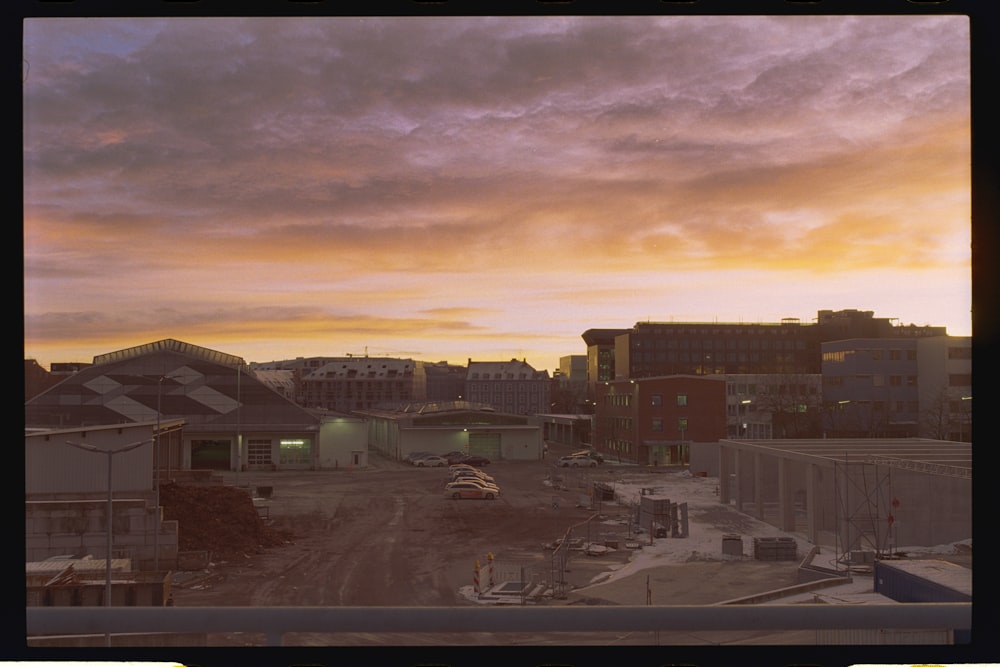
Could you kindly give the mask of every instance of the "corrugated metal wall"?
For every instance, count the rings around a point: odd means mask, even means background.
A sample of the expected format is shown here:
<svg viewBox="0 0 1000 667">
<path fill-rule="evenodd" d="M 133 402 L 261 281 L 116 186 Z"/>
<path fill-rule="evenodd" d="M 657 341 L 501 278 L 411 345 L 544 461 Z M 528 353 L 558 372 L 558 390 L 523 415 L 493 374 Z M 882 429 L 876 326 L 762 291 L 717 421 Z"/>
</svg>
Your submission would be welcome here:
<svg viewBox="0 0 1000 667">
<path fill-rule="evenodd" d="M 91 445 L 103 450 L 112 450 L 152 437 L 149 427 L 137 428 L 110 429 L 88 432 L 85 438 L 80 433 L 56 432 L 46 439 L 43 435 L 31 435 L 25 437 L 25 494 L 68 494 L 107 493 L 108 456 L 103 453 L 87 452 L 67 444 L 66 440 Z M 112 487 L 115 493 L 149 491 L 153 489 L 153 448 L 150 442 L 133 450 L 112 455 Z"/>
</svg>

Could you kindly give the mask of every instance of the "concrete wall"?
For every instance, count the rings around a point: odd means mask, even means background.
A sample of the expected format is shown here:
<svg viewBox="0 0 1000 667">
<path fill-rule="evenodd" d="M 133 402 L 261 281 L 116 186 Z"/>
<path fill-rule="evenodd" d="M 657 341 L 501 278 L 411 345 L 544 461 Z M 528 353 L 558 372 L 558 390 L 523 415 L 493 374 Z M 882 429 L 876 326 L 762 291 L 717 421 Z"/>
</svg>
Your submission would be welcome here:
<svg viewBox="0 0 1000 667">
<path fill-rule="evenodd" d="M 522 429 L 501 432 L 501 452 L 503 460 L 540 460 L 543 456 L 543 445 L 542 430 L 540 428 L 527 430 Z"/>
<path fill-rule="evenodd" d="M 320 426 L 318 464 L 319 469 L 332 469 L 350 466 L 357 467 L 366 467 L 368 463 L 368 424 L 363 420 L 345 417 L 331 419 L 323 422 Z"/>
<path fill-rule="evenodd" d="M 781 488 L 780 457 L 725 447 L 720 462 L 720 502 L 734 502 L 737 509 L 789 531 L 796 525 L 814 542 L 820 539 L 820 533 L 830 533 L 824 540 L 836 539 L 843 550 L 944 545 L 970 538 L 972 534 L 972 496 L 970 479 L 888 466 L 859 463 L 837 464 L 822 462 L 812 465 L 791 459 L 785 462 L 785 489 Z M 692 471 L 698 470 L 696 448 L 692 447 Z M 791 511 L 780 507 L 784 497 L 792 502 Z M 806 514 L 804 527 L 800 515 Z M 887 522 L 891 513 L 894 522 Z"/>
<path fill-rule="evenodd" d="M 718 443 L 704 442 L 691 442 L 689 448 L 689 468 L 693 475 L 704 472 L 708 477 L 718 477 L 720 472 L 719 461 L 719 457 L 720 447 Z"/>
<path fill-rule="evenodd" d="M 103 559 L 106 555 L 106 502 L 95 500 L 79 501 L 26 501 L 25 528 L 26 562 L 39 561 L 58 555 L 90 555 Z M 154 562 L 154 544 L 157 540 L 154 529 L 156 519 L 153 508 L 142 499 L 114 499 L 112 510 L 112 558 L 130 558 L 138 570 L 151 570 Z M 160 553 L 159 570 L 176 569 L 178 549 L 178 521 L 161 521 L 158 540 Z"/>
</svg>

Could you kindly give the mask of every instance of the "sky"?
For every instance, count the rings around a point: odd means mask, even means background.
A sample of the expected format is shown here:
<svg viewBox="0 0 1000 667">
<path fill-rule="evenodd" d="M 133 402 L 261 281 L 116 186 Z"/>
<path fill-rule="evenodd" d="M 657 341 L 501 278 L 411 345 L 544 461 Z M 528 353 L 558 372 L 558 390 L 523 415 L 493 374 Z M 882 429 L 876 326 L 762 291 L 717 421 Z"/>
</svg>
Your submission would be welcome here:
<svg viewBox="0 0 1000 667">
<path fill-rule="evenodd" d="M 562 356 L 587 353 L 581 334 L 591 328 L 628 328 L 639 322 L 813 322 L 819 310 L 861 309 L 904 323 L 946 325 L 949 335 L 971 335 L 971 214 L 969 24 L 964 16 L 907 16 L 208 18 L 38 18 L 24 23 L 24 355 L 41 363 L 91 361 L 93 356 L 169 337 L 259 362 L 306 356 L 387 356 L 456 363 L 524 359 L 536 369 L 555 371 Z"/>
</svg>

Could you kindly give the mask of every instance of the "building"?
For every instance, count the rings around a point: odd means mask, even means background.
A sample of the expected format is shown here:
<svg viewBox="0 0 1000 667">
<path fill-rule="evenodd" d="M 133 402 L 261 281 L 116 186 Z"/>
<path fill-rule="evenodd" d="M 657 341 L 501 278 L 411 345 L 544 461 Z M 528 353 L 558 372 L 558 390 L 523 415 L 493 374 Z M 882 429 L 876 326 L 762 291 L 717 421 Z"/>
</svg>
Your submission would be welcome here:
<svg viewBox="0 0 1000 667">
<path fill-rule="evenodd" d="M 713 445 L 726 436 L 725 414 L 727 401 L 726 384 L 721 378 L 686 375 L 601 382 L 597 387 L 594 423 L 594 447 L 608 459 L 653 465 L 687 465 L 691 462 L 693 448 L 702 443 Z"/>
<path fill-rule="evenodd" d="M 400 404 L 415 401 L 415 364 L 414 360 L 376 357 L 344 357 L 329 360 L 324 364 L 302 375 L 302 404 L 306 407 L 344 413 L 371 409 L 384 404 Z"/>
<path fill-rule="evenodd" d="M 297 401 L 297 398 L 301 392 L 299 388 L 301 378 L 297 372 L 293 370 L 252 370 L 253 376 L 258 380 L 285 398 L 291 401 Z"/>
<path fill-rule="evenodd" d="M 587 347 L 588 380 L 592 390 L 595 383 L 612 379 L 650 377 L 680 374 L 698 375 L 733 374 L 817 374 L 821 372 L 822 342 L 849 338 L 916 338 L 946 335 L 945 327 L 897 325 L 890 318 L 875 318 L 873 311 L 848 310 L 819 310 L 815 323 L 802 323 L 796 318 L 787 318 L 778 323 L 723 323 L 639 322 L 629 329 L 597 329 L 584 332 L 583 337 Z"/>
<path fill-rule="evenodd" d="M 615 337 L 628 333 L 628 329 L 589 329 L 583 333 L 582 337 L 587 348 L 587 365 L 588 399 L 593 402 L 596 397 L 596 383 L 611 381 L 617 379 L 615 359 Z"/>
<path fill-rule="evenodd" d="M 593 411 L 592 404 L 588 404 L 587 386 L 587 355 L 567 355 L 560 358 L 559 370 L 553 376 L 552 407 L 555 412 L 572 414 L 577 413 L 589 413 Z"/>
<path fill-rule="evenodd" d="M 450 364 L 444 361 L 431 363 L 417 361 L 417 379 L 414 398 L 419 401 L 460 401 L 465 399 L 465 387 L 467 370 L 465 366 Z"/>
<path fill-rule="evenodd" d="M 761 374 L 727 375 L 721 376 L 726 383 L 726 437 L 735 439 L 746 438 L 756 439 L 817 437 L 821 436 L 823 403 L 822 374 Z"/>
<path fill-rule="evenodd" d="M 314 413 L 287 399 L 254 377 L 242 358 L 176 340 L 166 339 L 94 357 L 93 363 L 25 403 L 25 422 L 28 427 L 50 429 L 183 419 L 186 423 L 183 440 L 161 452 L 163 468 L 232 470 L 315 469 L 323 466 L 325 461 L 358 461 L 357 465 L 368 465 L 363 430 L 338 413 Z"/>
<path fill-rule="evenodd" d="M 176 569 L 178 553 L 178 529 L 176 521 L 158 521 L 158 484 L 172 475 L 169 469 L 156 469 L 154 460 L 169 461 L 169 450 L 183 440 L 184 421 L 180 419 L 164 419 L 123 424 L 30 430 L 25 433 L 25 532 L 26 562 L 43 561 L 57 556 L 96 557 L 107 563 L 107 497 L 111 495 L 114 532 L 110 557 L 113 561 L 122 559 L 140 570 Z"/>
<path fill-rule="evenodd" d="M 537 371 L 524 361 L 515 359 L 504 362 L 474 362 L 470 358 L 466 372 L 466 398 L 469 402 L 490 405 L 495 411 L 510 414 L 529 415 L 549 412 L 551 403 L 551 379 L 547 371 Z"/>
<path fill-rule="evenodd" d="M 574 413 L 566 414 L 552 413 L 550 414 L 538 414 L 534 416 L 543 429 L 542 436 L 545 441 L 567 445 L 577 448 L 592 447 L 593 428 L 594 414 L 578 414 Z"/>
<path fill-rule="evenodd" d="M 416 403 L 391 409 L 375 409 L 361 412 L 368 422 L 368 445 L 393 460 L 401 460 L 412 452 L 430 452 L 439 455 L 457 451 L 485 456 L 491 460 L 539 460 L 544 453 L 541 425 L 531 416 L 498 413 L 489 407 L 464 401 Z"/>
<path fill-rule="evenodd" d="M 839 340 L 822 344 L 823 364 L 824 431 L 832 437 L 911 437 L 916 436 L 959 441 L 971 441 L 972 417 L 972 343 L 970 337 L 933 336 L 916 338 L 868 338 Z"/>
<path fill-rule="evenodd" d="M 888 554 L 901 547 L 936 546 L 969 539 L 972 535 L 972 444 L 916 438 L 878 439 L 824 439 L 796 440 L 724 440 L 719 443 L 720 502 L 775 525 L 783 531 L 804 533 L 813 544 L 835 547 L 839 557 L 859 551 L 875 552 L 876 556 Z"/>
<path fill-rule="evenodd" d="M 924 437 L 971 442 L 972 436 L 972 337 L 937 336 L 920 339 L 917 344 L 918 390 L 920 413 L 920 435 Z"/>
<path fill-rule="evenodd" d="M 883 437 L 914 437 L 918 435 L 919 402 L 917 350 L 917 339 L 886 338 L 882 339 L 849 339 L 823 343 L 823 393 L 826 406 L 824 430 L 827 436 L 864 438 Z"/>
<path fill-rule="evenodd" d="M 44 368 L 34 359 L 24 359 L 24 391 L 25 401 L 39 394 L 60 382 L 62 378 L 54 375 L 49 371 Z"/>
</svg>

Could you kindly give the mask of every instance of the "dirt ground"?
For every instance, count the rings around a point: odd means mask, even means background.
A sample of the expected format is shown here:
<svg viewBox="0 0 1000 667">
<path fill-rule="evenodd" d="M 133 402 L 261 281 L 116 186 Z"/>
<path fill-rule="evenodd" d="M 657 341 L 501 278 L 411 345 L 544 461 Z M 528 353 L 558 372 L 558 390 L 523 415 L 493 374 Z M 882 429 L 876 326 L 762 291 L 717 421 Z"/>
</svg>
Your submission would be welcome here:
<svg viewBox="0 0 1000 667">
<path fill-rule="evenodd" d="M 639 539 L 628 532 L 629 508 L 613 502 L 583 503 L 588 488 L 621 472 L 612 464 L 590 469 L 555 469 L 551 463 L 562 453 L 556 446 L 544 461 L 494 463 L 485 468 L 503 489 L 499 500 L 453 500 L 443 497 L 444 469 L 422 468 L 374 457 L 370 469 L 226 474 L 227 491 L 217 492 L 226 501 L 215 501 L 164 494 L 166 514 L 178 517 L 182 549 L 210 549 L 213 559 L 207 570 L 174 573 L 173 598 L 177 606 L 458 606 L 478 604 L 466 595 L 477 581 L 485 589 L 492 561 L 497 579 L 520 570 L 550 579 L 553 545 L 574 525 L 573 537 L 592 541 L 606 537 Z M 795 564 L 743 561 L 691 563 L 655 568 L 597 588 L 588 586 L 604 571 L 618 567 L 630 557 L 626 548 L 598 557 L 576 556 L 567 563 L 560 595 L 540 604 L 708 604 L 795 583 Z M 302 646 L 428 644 L 445 645 L 567 643 L 567 636 L 471 636 L 442 629 L 442 634 L 405 637 L 384 633 L 340 635 L 286 634 L 285 643 Z M 633 637 L 612 634 L 571 639 L 588 643 L 649 644 L 649 632 Z M 265 638 L 246 634 L 211 635 L 209 646 L 257 645 Z M 257 487 L 272 487 L 271 498 L 251 500 Z M 719 521 L 738 521 L 741 515 L 720 508 Z M 581 528 L 588 517 L 601 519 Z M 260 519 L 254 503 L 267 518 Z"/>
</svg>

